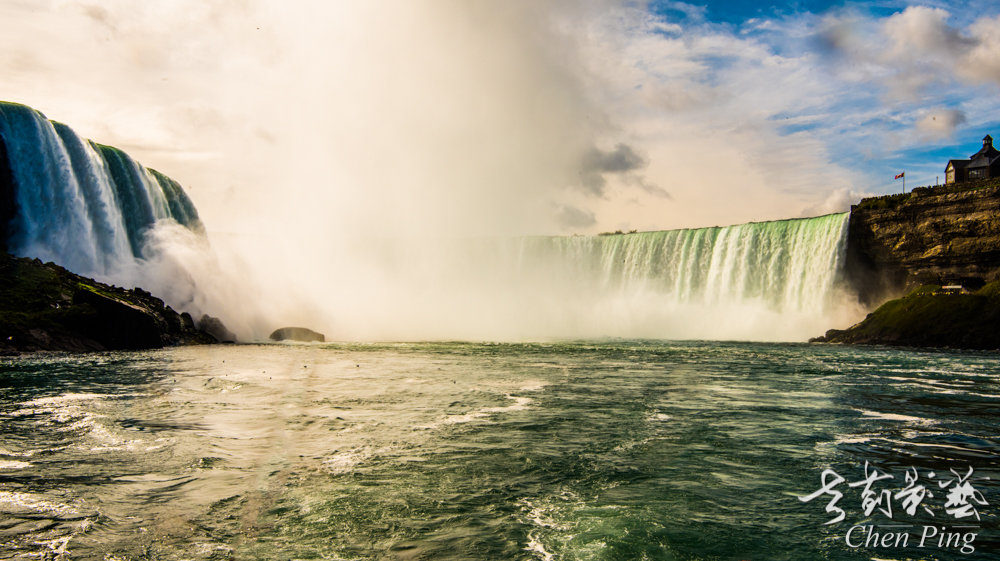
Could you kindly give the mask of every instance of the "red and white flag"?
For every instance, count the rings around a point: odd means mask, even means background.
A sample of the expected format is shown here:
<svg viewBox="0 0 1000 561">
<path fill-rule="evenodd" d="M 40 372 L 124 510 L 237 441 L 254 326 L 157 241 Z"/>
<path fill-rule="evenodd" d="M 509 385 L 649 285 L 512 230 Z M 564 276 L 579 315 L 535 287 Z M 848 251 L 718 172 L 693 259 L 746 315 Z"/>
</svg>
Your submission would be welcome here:
<svg viewBox="0 0 1000 561">
<path fill-rule="evenodd" d="M 905 176 L 905 172 L 904 172 L 897 175 L 896 175 L 894 179 L 899 179 L 904 177 Z"/>
</svg>

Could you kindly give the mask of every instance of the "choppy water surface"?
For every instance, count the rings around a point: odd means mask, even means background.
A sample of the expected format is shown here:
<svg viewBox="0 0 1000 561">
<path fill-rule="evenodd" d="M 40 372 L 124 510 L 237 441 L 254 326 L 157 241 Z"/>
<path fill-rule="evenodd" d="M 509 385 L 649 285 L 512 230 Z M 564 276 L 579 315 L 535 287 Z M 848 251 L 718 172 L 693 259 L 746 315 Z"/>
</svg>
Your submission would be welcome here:
<svg viewBox="0 0 1000 561">
<path fill-rule="evenodd" d="M 3 359 L 0 369 L 0 558 L 27 559 L 769 559 L 996 559 L 1000 554 L 997 526 L 999 355 L 992 353 L 934 353 L 796 345 L 617 341 L 556 344 L 255 345 L 173 349 L 154 352 Z M 934 497 L 926 497 L 913 516 L 895 499 L 892 519 L 875 509 L 869 517 L 862 512 L 863 477 L 865 461 L 895 479 L 874 482 L 872 491 L 904 489 L 906 469 L 913 466 Z M 958 519 L 946 512 L 947 492 L 936 484 L 964 475 L 974 467 L 967 481 L 988 505 L 973 502 L 979 515 Z M 871 524 L 878 532 L 910 532 L 907 547 L 850 547 L 844 536 L 852 526 Z M 828 526 L 827 495 L 806 503 L 797 498 L 817 490 L 828 467 L 847 480 L 837 487 L 846 520 Z M 916 546 L 926 525 L 975 536 L 969 554 L 931 538 Z"/>
</svg>

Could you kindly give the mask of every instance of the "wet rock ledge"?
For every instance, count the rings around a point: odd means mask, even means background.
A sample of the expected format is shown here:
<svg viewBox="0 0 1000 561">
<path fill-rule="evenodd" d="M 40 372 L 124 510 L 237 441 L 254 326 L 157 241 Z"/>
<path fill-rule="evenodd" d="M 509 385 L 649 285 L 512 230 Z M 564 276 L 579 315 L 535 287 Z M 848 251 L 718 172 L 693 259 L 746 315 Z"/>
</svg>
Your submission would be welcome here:
<svg viewBox="0 0 1000 561">
<path fill-rule="evenodd" d="M 104 284 L 72 273 L 54 263 L 42 263 L 39 259 L 19 258 L 0 251 L 0 355 L 10 355 L 41 350 L 79 352 L 113 350 L 137 350 L 179 345 L 217 343 L 216 338 L 197 328 L 191 316 L 186 313 L 178 313 L 149 293 L 139 288 L 129 290 Z"/>
</svg>

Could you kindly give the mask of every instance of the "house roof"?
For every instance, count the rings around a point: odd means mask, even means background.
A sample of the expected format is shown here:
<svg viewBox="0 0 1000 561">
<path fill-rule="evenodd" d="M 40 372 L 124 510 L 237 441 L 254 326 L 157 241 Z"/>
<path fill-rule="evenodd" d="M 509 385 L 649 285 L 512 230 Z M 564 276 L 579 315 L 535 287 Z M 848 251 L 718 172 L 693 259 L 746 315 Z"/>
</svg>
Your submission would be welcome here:
<svg viewBox="0 0 1000 561">
<path fill-rule="evenodd" d="M 954 166 L 955 170 L 971 168 L 978 168 L 990 166 L 1000 159 L 1000 151 L 993 147 L 993 140 L 991 136 L 987 135 L 983 140 L 983 146 L 981 150 L 974 154 L 968 159 L 956 160 L 949 160 L 948 166 Z M 946 165 L 946 172 L 948 167 Z"/>
<path fill-rule="evenodd" d="M 985 167 L 989 166 L 999 159 L 1000 159 L 1000 153 L 991 157 L 987 155 L 981 155 L 971 160 L 967 167 L 970 168 L 976 168 Z"/>
</svg>

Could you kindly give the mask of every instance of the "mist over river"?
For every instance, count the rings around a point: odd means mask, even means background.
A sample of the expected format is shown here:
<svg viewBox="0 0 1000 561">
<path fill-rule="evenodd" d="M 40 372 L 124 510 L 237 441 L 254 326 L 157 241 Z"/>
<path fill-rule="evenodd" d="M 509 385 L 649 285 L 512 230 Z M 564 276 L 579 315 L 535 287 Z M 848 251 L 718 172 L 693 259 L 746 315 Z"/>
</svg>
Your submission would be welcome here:
<svg viewBox="0 0 1000 561">
<path fill-rule="evenodd" d="M 996 559 L 997 549 L 999 361 L 994 353 L 914 351 L 791 344 L 604 340 L 543 343 L 275 344 L 175 348 L 149 352 L 76 355 L 43 354 L 2 360 L 0 370 L 0 559 L 493 559 L 497 560 Z M 927 493 L 909 514 L 905 500 L 912 468 Z M 966 483 L 974 492 L 962 496 L 969 510 L 947 505 Z M 865 511 L 866 473 L 876 478 L 866 488 L 882 502 Z M 820 492 L 829 483 L 845 518 L 827 507 L 834 495 Z M 868 530 L 893 537 L 872 542 Z"/>
</svg>

